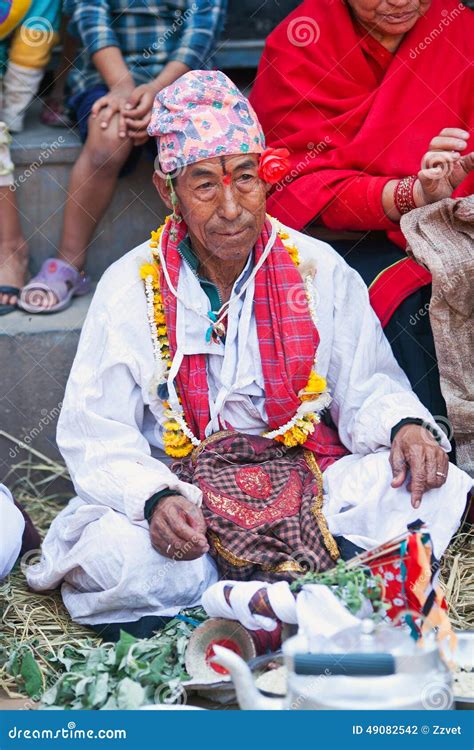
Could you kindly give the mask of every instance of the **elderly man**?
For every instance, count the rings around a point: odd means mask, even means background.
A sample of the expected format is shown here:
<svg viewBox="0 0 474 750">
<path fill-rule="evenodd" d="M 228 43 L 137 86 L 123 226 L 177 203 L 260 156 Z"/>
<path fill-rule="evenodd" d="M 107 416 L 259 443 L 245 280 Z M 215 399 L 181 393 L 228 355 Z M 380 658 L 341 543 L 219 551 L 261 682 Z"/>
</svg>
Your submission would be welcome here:
<svg viewBox="0 0 474 750">
<path fill-rule="evenodd" d="M 159 163 L 153 182 L 172 214 L 152 237 L 111 266 L 99 284 L 83 330 L 58 427 L 58 440 L 78 494 L 54 521 L 43 545 L 43 561 L 29 569 L 28 581 L 38 591 L 62 585 L 63 599 L 73 619 L 88 624 L 132 622 L 148 616 L 170 615 L 200 602 L 203 592 L 218 578 L 279 580 L 307 567 L 329 568 L 339 553 L 335 538 L 366 548 L 392 537 L 419 517 L 430 527 L 436 554 L 440 557 L 460 521 L 471 479 L 447 461 L 449 442 L 411 390 L 369 305 L 363 280 L 327 245 L 280 225 L 264 213 L 267 190 L 285 171 L 285 153 L 265 150 L 261 128 L 249 103 L 222 72 L 193 71 L 157 95 L 149 132 L 157 138 Z"/>
</svg>

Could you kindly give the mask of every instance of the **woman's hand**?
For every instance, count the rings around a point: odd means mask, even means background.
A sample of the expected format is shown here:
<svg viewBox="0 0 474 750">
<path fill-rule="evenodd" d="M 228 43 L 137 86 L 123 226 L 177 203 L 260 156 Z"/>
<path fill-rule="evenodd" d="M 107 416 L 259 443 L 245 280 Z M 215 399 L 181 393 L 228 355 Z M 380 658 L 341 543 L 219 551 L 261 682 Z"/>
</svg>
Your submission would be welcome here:
<svg viewBox="0 0 474 750">
<path fill-rule="evenodd" d="M 206 524 L 201 510 L 194 504 L 180 495 L 171 495 L 159 501 L 150 521 L 150 534 L 153 547 L 163 556 L 177 560 L 193 560 L 199 558 L 209 550 L 206 534 Z"/>
<path fill-rule="evenodd" d="M 414 187 L 414 198 L 417 206 L 427 205 L 451 196 L 453 192 L 462 182 L 470 172 L 474 171 L 474 151 L 462 157 L 460 153 L 468 147 L 469 133 L 459 128 L 444 128 L 439 135 L 432 140 L 428 151 L 424 156 L 422 162 L 422 168 L 418 174 L 418 179 Z"/>
<path fill-rule="evenodd" d="M 108 93 L 98 99 L 94 104 L 91 110 L 91 114 L 93 118 L 98 118 L 102 129 L 106 129 L 109 125 L 114 115 L 119 113 L 119 122 L 118 131 L 121 138 L 127 137 L 127 127 L 124 116 L 124 109 L 127 101 L 134 89 L 134 84 L 131 79 L 120 83 L 112 87 Z"/>
</svg>

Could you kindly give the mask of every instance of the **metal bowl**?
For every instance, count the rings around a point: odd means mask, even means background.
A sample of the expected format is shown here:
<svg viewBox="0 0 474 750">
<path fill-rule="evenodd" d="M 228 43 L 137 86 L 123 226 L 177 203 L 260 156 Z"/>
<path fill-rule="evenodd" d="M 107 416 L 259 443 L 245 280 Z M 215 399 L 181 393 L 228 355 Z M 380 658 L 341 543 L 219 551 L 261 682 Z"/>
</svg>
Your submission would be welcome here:
<svg viewBox="0 0 474 750">
<path fill-rule="evenodd" d="M 281 667 L 284 665 L 283 655 L 281 650 L 270 654 L 262 655 L 250 660 L 248 664 L 252 672 L 254 679 L 256 680 L 264 674 L 276 668 Z M 284 693 L 259 688 L 259 691 L 264 695 L 273 698 L 280 698 L 285 696 L 286 692 Z"/>
<path fill-rule="evenodd" d="M 448 662 L 454 662 L 455 665 L 474 672 L 474 631 L 455 631 L 457 639 L 457 645 L 454 653 L 451 653 L 446 644 L 443 643 L 442 650 Z M 474 696 L 456 695 L 456 690 L 454 686 L 454 692 L 455 708 L 458 710 L 473 710 L 474 706 Z"/>
</svg>

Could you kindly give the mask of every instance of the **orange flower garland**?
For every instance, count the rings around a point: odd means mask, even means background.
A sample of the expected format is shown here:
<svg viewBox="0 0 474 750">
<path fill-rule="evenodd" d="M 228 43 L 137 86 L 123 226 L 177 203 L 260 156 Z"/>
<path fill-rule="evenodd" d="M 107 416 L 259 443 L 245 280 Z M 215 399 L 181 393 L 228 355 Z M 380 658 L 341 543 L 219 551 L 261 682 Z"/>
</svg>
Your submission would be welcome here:
<svg viewBox="0 0 474 750">
<path fill-rule="evenodd" d="M 140 278 L 144 281 L 147 304 L 147 314 L 151 332 L 155 359 L 157 364 L 158 384 L 165 383 L 171 366 L 170 348 L 167 333 L 165 313 L 160 287 L 160 256 L 155 252 L 158 247 L 163 230 L 169 217 L 166 217 L 164 224 L 156 231 L 151 232 L 152 262 L 143 263 L 140 268 Z M 325 378 L 312 369 L 307 385 L 300 394 L 301 405 L 291 421 L 274 432 L 263 433 L 265 437 L 279 441 L 290 447 L 304 444 L 309 436 L 313 433 L 316 425 L 320 420 L 317 412 L 304 413 L 304 404 L 309 401 L 318 401 L 318 407 L 323 408 L 329 404 L 330 399 Z M 165 453 L 175 458 L 181 458 L 190 454 L 195 446 L 200 445 L 200 440 L 194 436 L 186 423 L 183 411 L 178 412 L 172 409 L 167 401 L 163 401 L 165 416 L 163 436 Z M 297 246 L 287 241 L 290 235 L 280 227 L 278 234 L 294 263 L 297 267 L 300 262 Z M 314 301 L 312 297 L 312 277 L 308 277 L 305 282 L 310 312 L 315 323 Z"/>
</svg>

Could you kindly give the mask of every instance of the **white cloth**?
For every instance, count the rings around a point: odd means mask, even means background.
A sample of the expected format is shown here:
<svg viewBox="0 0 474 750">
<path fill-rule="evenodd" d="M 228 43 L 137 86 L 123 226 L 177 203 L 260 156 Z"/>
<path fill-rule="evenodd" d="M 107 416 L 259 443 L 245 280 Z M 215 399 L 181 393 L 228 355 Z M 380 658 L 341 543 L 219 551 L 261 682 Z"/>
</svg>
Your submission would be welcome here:
<svg viewBox="0 0 474 750">
<path fill-rule="evenodd" d="M 25 523 L 22 513 L 14 504 L 12 494 L 5 485 L 0 484 L 0 580 L 7 576 L 13 567 L 20 553 Z"/>
<path fill-rule="evenodd" d="M 147 532 L 143 505 L 153 493 L 169 487 L 198 505 L 202 501 L 199 488 L 179 480 L 164 462 L 162 436 L 165 410 L 152 387 L 154 371 L 153 352 L 139 267 L 149 256 L 148 242 L 141 244 L 110 267 L 99 282 L 83 330 L 68 384 L 58 427 L 58 443 L 70 471 L 80 500 L 75 500 L 74 513 L 67 510 L 60 513 L 43 544 L 49 567 L 42 562 L 29 568 L 28 581 L 33 588 L 43 590 L 72 575 L 75 579 L 63 596 L 72 618 L 93 623 L 95 617 L 94 600 L 100 610 L 104 592 L 82 574 L 88 556 L 94 553 L 96 565 L 108 570 L 116 549 L 114 533 L 104 534 L 94 549 L 83 541 L 88 531 L 86 524 L 77 539 L 72 532 L 82 507 L 94 517 L 113 508 L 130 530 L 130 553 L 145 565 L 148 553 L 135 527 Z M 471 479 L 451 465 L 446 486 L 427 494 L 415 515 L 406 488 L 390 491 L 391 472 L 388 463 L 391 428 L 404 417 L 420 417 L 435 427 L 434 420 L 411 390 L 407 378 L 398 366 L 369 302 L 367 290 L 361 279 L 329 245 L 285 227 L 300 253 L 302 264 L 316 265 L 315 292 L 320 340 L 317 368 L 326 377 L 333 399 L 330 410 L 342 440 L 353 455 L 340 460 L 325 472 L 325 510 L 331 531 L 374 545 L 404 530 L 413 515 L 428 519 L 437 556 L 442 553 L 460 519 Z M 258 433 L 267 427 L 263 393 L 263 378 L 254 316 L 248 317 L 254 292 L 251 284 L 240 302 L 230 308 L 226 345 L 205 343 L 203 318 L 187 310 L 180 319 L 178 334 L 181 348 L 208 352 L 207 365 L 210 399 L 214 404 L 225 389 L 219 414 L 220 422 L 250 433 Z M 130 593 L 131 579 L 123 580 L 118 569 L 109 604 L 114 621 L 132 619 L 140 609 Z M 178 291 L 181 296 L 208 311 L 209 301 L 192 271 L 183 262 Z M 163 614 L 161 595 L 149 595 L 148 614 Z M 168 578 L 169 596 L 180 593 L 174 575 Z M 208 575 L 208 584 L 217 579 L 214 571 Z M 443 437 L 443 448 L 449 450 L 449 442 Z"/>
<path fill-rule="evenodd" d="M 288 582 L 284 581 L 272 584 L 260 581 L 244 582 L 220 581 L 211 586 L 203 595 L 202 604 L 209 617 L 220 617 L 237 621 L 250 630 L 274 630 L 278 622 L 298 624 L 300 634 L 307 637 L 310 642 L 317 637 L 329 638 L 339 631 L 359 624 L 360 620 L 349 611 L 328 586 L 317 584 L 306 584 L 296 597 L 292 593 Z M 251 613 L 249 606 L 253 595 L 260 589 L 266 589 L 268 599 L 276 617 L 271 618 Z M 228 604 L 225 597 L 224 590 L 226 586 L 232 586 Z M 359 616 L 370 613 L 371 605 L 368 610 Z"/>
<path fill-rule="evenodd" d="M 315 584 L 305 585 L 296 598 L 296 609 L 298 625 L 298 633 L 306 637 L 310 643 L 317 637 L 332 638 L 337 632 L 360 624 L 360 620 L 349 611 L 328 586 Z"/>
<path fill-rule="evenodd" d="M 245 627 L 250 630 L 263 630 L 272 631 L 277 627 L 278 621 L 291 624 L 297 624 L 296 600 L 290 589 L 288 582 L 282 581 L 271 584 L 261 581 L 244 582 L 226 581 L 221 580 L 209 587 L 205 592 L 202 598 L 202 605 L 209 617 L 216 617 L 239 621 Z M 261 589 L 266 589 L 270 604 L 276 616 L 275 618 L 265 617 L 251 612 L 249 607 L 252 596 Z M 229 604 L 225 596 L 225 587 L 232 587 L 229 597 Z"/>
<path fill-rule="evenodd" d="M 158 615 L 169 616 L 176 614 L 181 608 L 199 605 L 203 592 L 218 578 L 212 559 L 207 555 L 193 561 L 176 561 L 163 557 L 152 547 L 148 529 L 131 523 L 125 515 L 105 506 L 87 504 L 76 496 L 54 520 L 43 545 L 41 563 L 29 567 L 27 575 L 29 583 L 39 590 L 54 588 L 62 583 L 61 591 L 65 605 L 78 623 L 95 624 L 136 621 L 144 616 Z"/>
</svg>

